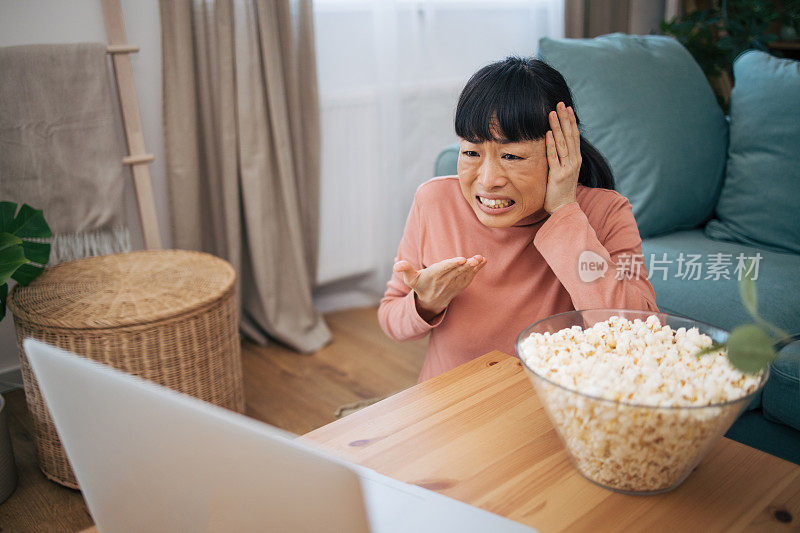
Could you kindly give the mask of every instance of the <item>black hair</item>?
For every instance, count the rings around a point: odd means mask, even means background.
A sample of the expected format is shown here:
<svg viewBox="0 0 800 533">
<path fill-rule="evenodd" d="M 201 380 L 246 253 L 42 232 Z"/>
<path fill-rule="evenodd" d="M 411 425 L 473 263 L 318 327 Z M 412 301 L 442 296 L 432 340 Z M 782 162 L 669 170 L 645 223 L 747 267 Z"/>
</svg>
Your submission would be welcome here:
<svg viewBox="0 0 800 533">
<path fill-rule="evenodd" d="M 492 126 L 496 126 L 505 138 L 513 142 L 543 139 L 550 128 L 548 117 L 550 111 L 555 110 L 558 102 L 564 102 L 565 106 L 572 106 L 579 126 L 580 122 L 570 90 L 563 76 L 555 69 L 539 59 L 510 56 L 505 59 L 486 65 L 474 74 L 466 84 L 460 95 L 455 115 L 455 132 L 461 138 L 474 143 L 499 140 L 492 134 Z M 599 151 L 580 135 L 580 149 L 582 160 L 578 181 L 584 186 L 609 189 L 614 189 L 614 180 L 609 164 Z"/>
</svg>

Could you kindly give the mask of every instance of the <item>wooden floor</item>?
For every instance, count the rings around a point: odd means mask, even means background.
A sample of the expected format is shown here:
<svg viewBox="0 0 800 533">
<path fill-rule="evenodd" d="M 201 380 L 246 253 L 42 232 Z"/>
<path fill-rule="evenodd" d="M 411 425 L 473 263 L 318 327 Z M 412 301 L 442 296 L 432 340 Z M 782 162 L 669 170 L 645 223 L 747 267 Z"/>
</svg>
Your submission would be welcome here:
<svg viewBox="0 0 800 533">
<path fill-rule="evenodd" d="M 295 433 L 302 434 L 333 421 L 336 408 L 343 404 L 392 393 L 414 385 L 420 372 L 428 339 L 403 343 L 397 343 L 387 338 L 378 326 L 375 307 L 337 312 L 325 316 L 333 335 L 333 342 L 313 355 L 300 355 L 274 343 L 263 348 L 245 341 L 242 346 L 247 415 Z M 62 487 L 46 479 L 38 468 L 32 438 L 32 429 L 22 390 L 4 394 L 8 404 L 9 423 L 19 476 L 18 487 L 9 499 L 0 506 L 0 532 L 50 531 L 59 532 L 79 531 L 93 524 L 80 492 Z"/>
</svg>

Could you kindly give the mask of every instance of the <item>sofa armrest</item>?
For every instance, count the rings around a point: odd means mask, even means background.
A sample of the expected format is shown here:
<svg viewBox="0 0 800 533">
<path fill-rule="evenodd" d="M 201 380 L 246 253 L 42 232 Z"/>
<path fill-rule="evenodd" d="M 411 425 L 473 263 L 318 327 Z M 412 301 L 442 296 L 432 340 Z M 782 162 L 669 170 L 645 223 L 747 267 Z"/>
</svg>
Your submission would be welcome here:
<svg viewBox="0 0 800 533">
<path fill-rule="evenodd" d="M 800 431 L 800 342 L 795 342 L 785 347 L 779 354 L 778 358 L 771 366 L 771 375 L 762 392 L 762 410 L 766 419 L 775 422 L 782 423 Z"/>
</svg>

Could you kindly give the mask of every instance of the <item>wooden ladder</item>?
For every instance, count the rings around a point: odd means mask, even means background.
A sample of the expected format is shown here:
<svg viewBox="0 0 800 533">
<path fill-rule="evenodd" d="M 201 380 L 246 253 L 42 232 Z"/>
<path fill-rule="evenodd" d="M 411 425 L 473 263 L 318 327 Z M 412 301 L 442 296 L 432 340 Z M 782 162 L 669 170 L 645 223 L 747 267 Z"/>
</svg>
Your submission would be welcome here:
<svg viewBox="0 0 800 533">
<path fill-rule="evenodd" d="M 119 0 L 101 0 L 108 42 L 107 52 L 112 55 L 113 64 L 129 155 L 122 159 L 122 163 L 131 167 L 136 193 L 145 249 L 158 249 L 162 248 L 150 174 L 148 165 L 154 160 L 154 156 L 146 151 L 143 136 L 138 102 L 133 78 L 130 53 L 139 52 L 139 47 L 127 44 L 123 18 Z"/>
</svg>

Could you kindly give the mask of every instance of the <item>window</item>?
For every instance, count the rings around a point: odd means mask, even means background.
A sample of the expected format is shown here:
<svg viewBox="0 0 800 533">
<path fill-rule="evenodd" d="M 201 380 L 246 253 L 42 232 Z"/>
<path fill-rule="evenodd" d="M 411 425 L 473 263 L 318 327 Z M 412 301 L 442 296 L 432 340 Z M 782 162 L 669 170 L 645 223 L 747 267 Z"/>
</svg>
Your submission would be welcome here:
<svg viewBox="0 0 800 533">
<path fill-rule="evenodd" d="M 447 145 L 457 140 L 453 131 L 453 115 L 460 90 L 472 74 L 483 65 L 512 54 L 535 55 L 540 36 L 563 37 L 563 0 L 315 0 L 315 31 L 322 128 L 321 233 L 318 283 L 324 283 L 359 274 L 373 274 L 375 291 L 382 291 L 391 273 L 393 259 L 416 188 L 432 176 L 436 155 Z"/>
</svg>

